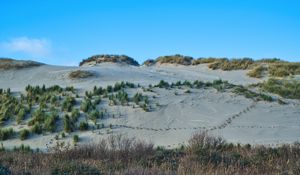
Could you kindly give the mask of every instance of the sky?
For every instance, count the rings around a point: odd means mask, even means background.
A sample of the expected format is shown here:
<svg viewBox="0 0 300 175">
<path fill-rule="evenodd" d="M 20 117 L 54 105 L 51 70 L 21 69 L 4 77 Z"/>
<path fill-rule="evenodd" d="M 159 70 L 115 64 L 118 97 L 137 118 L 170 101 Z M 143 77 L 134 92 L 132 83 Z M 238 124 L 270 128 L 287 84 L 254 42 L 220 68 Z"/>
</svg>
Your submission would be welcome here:
<svg viewBox="0 0 300 175">
<path fill-rule="evenodd" d="M 153 59 L 163 55 L 182 54 L 196 58 L 203 57 L 220 57 L 235 58 L 248 57 L 256 59 L 263 58 L 279 58 L 290 61 L 300 61 L 300 0 L 294 0 L 25 0 L 0 0 L 1 11 L 0 20 L 0 57 L 35 60 L 49 64 L 66 65 L 77 65 L 83 59 L 96 54 L 123 54 L 132 57 L 141 63 L 147 59 Z"/>
</svg>

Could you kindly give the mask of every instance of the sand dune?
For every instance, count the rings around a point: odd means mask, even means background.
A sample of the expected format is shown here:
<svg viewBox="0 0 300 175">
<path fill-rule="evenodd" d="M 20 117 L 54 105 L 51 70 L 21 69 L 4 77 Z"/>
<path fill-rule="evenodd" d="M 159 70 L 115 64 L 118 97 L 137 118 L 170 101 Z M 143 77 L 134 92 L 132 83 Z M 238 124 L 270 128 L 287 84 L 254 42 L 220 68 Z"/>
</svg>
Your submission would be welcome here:
<svg viewBox="0 0 300 175">
<path fill-rule="evenodd" d="M 146 112 L 139 108 L 134 108 L 131 106 L 109 106 L 107 101 L 103 101 L 102 105 L 106 106 L 109 114 L 114 117 L 107 118 L 102 121 L 106 126 L 111 125 L 112 128 L 98 129 L 82 132 L 73 132 L 72 134 L 78 134 L 82 140 L 80 144 L 91 142 L 95 142 L 101 138 L 106 137 L 113 132 L 115 134 L 120 133 L 130 136 L 134 136 L 140 139 L 152 141 L 157 145 L 162 145 L 168 147 L 174 147 L 182 144 L 186 144 L 191 135 L 195 132 L 201 130 L 209 132 L 223 137 L 230 142 L 239 143 L 263 144 L 273 146 L 277 144 L 290 143 L 300 140 L 300 102 L 296 100 L 292 100 L 286 105 L 280 105 L 275 102 L 256 102 L 228 91 L 220 92 L 214 89 L 190 89 L 191 93 L 185 93 L 185 89 L 168 89 L 154 88 L 152 92 L 144 92 L 151 97 L 155 96 L 155 98 L 150 98 L 152 111 Z M 188 66 L 173 65 L 141 66 L 135 66 L 121 65 L 109 63 L 105 63 L 92 67 L 69 67 L 45 65 L 17 70 L 1 70 L 0 77 L 0 88 L 11 88 L 11 90 L 16 92 L 23 91 L 28 84 L 33 85 L 59 85 L 63 87 L 68 86 L 73 86 L 83 94 L 86 90 L 90 90 L 95 86 L 105 86 L 114 84 L 115 82 L 126 81 L 145 86 L 152 84 L 156 84 L 161 80 L 172 82 L 188 80 L 194 80 L 209 81 L 221 79 L 226 80 L 234 84 L 246 85 L 263 81 L 263 79 L 259 79 L 251 78 L 246 75 L 247 71 L 242 70 L 232 71 L 210 70 L 206 65 Z M 12 147 L 22 143 L 27 144 L 34 148 L 46 149 L 54 143 L 54 138 L 56 134 L 47 134 L 43 136 L 37 136 L 21 142 L 18 138 L 9 140 L 3 142 L 5 147 Z M 84 79 L 79 79 L 73 80 L 68 77 L 68 73 L 75 70 L 87 70 L 93 72 L 95 76 Z M 128 89 L 128 93 L 132 95 L 137 90 L 142 92 L 142 88 L 132 91 Z M 72 143 L 71 137 L 66 137 L 63 141 Z M 12 126 L 17 130 L 25 126 L 16 126 Z"/>
</svg>

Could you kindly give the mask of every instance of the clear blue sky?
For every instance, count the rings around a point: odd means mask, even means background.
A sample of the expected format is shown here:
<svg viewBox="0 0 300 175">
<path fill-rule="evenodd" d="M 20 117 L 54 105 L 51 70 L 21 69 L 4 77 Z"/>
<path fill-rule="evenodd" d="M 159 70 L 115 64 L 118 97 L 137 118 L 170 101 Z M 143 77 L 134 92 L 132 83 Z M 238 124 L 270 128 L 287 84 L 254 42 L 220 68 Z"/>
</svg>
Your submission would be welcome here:
<svg viewBox="0 0 300 175">
<path fill-rule="evenodd" d="M 70 65 L 77 65 L 82 59 L 95 54 L 125 54 L 132 57 L 141 62 L 149 58 L 155 58 L 162 55 L 181 54 L 196 57 L 249 57 L 253 58 L 276 57 L 291 61 L 300 61 L 300 0 L 294 0 L 28 0 L 24 1 L 18 0 L 0 0 L 1 9 L 0 24 L 0 57 L 10 57 L 22 59 L 32 59 L 51 64 Z"/>
</svg>

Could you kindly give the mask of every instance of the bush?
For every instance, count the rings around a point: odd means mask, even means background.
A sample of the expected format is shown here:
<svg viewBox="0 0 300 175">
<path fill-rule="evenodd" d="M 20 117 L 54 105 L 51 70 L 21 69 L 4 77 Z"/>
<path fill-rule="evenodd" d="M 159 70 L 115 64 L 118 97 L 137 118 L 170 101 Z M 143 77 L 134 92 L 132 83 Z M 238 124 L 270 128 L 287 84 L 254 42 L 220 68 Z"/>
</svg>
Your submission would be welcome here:
<svg viewBox="0 0 300 175">
<path fill-rule="evenodd" d="M 101 101 L 101 97 L 99 96 L 97 96 L 94 101 L 94 105 L 99 105 Z"/>
<path fill-rule="evenodd" d="M 20 134 L 20 140 L 25 140 L 29 137 L 30 133 L 29 130 L 25 129 L 21 130 L 19 134 Z"/>
<path fill-rule="evenodd" d="M 134 102 L 138 105 L 140 101 L 144 100 L 143 99 L 143 95 L 140 93 L 136 93 L 133 98 L 132 101 L 133 99 L 133 103 Z"/>
<path fill-rule="evenodd" d="M 79 136 L 78 135 L 74 135 L 73 137 L 73 141 L 75 145 L 78 141 L 79 143 Z"/>
<path fill-rule="evenodd" d="M 77 71 L 73 71 L 69 73 L 69 78 L 73 79 L 86 78 L 93 76 L 94 76 L 94 73 L 93 73 L 89 71 L 79 70 L 75 70 Z"/>
<path fill-rule="evenodd" d="M 9 129 L 0 129 L 0 140 L 2 141 L 6 140 L 10 138 L 14 135 L 14 132 L 12 128 L 7 128 Z"/>
<path fill-rule="evenodd" d="M 72 97 L 68 96 L 63 102 L 62 106 L 62 110 L 70 112 L 72 109 L 73 105 L 75 105 L 76 101 L 74 97 Z"/>
<path fill-rule="evenodd" d="M 269 71 L 268 71 L 271 76 L 278 77 L 285 77 L 291 75 L 295 75 L 300 74 L 300 63 L 277 63 L 275 64 L 271 64 L 269 67 Z"/>
<path fill-rule="evenodd" d="M 79 127 L 80 131 L 84 131 L 88 130 L 89 126 L 87 122 L 80 122 Z"/>
<path fill-rule="evenodd" d="M 186 146 L 165 149 L 161 147 L 154 148 L 154 145 L 132 138 L 127 138 L 120 135 L 113 135 L 94 144 L 84 144 L 73 148 L 51 152 L 51 154 L 42 152 L 33 152 L 28 148 L 23 145 L 19 148 L 15 147 L 14 151 L 1 151 L 0 162 L 13 172 L 11 174 L 23 174 L 25 170 L 23 165 L 31 165 L 27 170 L 29 174 L 128 174 L 282 174 L 283 171 L 287 174 L 299 174 L 300 170 L 299 165 L 300 148 L 298 143 L 273 147 L 266 147 L 262 145 L 258 145 L 252 146 L 248 144 L 244 145 L 228 143 L 221 138 L 217 137 L 213 137 L 204 132 L 193 135 Z M 28 152 L 24 152 L 20 150 L 28 150 Z M 101 173 L 97 170 L 102 170 Z"/>
<path fill-rule="evenodd" d="M 123 105 L 125 105 L 129 102 L 128 93 L 123 90 L 121 91 L 119 91 L 115 96 L 116 100 L 117 98 L 119 102 Z"/>
<path fill-rule="evenodd" d="M 249 71 L 247 75 L 251 77 L 258 78 L 262 78 L 263 76 L 263 72 L 267 70 L 266 68 L 261 65 L 260 65 L 256 67 L 250 71 Z"/>
<path fill-rule="evenodd" d="M 78 118 L 80 117 L 80 113 L 79 109 L 73 109 L 71 115 L 72 120 L 75 122 L 77 122 Z"/>
<path fill-rule="evenodd" d="M 146 66 L 151 66 L 155 64 L 156 62 L 156 61 L 152 59 L 149 59 L 147 60 L 142 64 Z"/>
<path fill-rule="evenodd" d="M 93 108 L 93 107 L 92 103 L 90 99 L 86 99 L 86 100 L 82 102 L 80 108 L 83 112 L 87 112 Z"/>
<path fill-rule="evenodd" d="M 100 114 L 98 110 L 94 110 L 90 112 L 89 113 L 89 118 L 96 124 L 98 118 L 100 118 Z"/>
<path fill-rule="evenodd" d="M 53 114 L 48 117 L 46 119 L 44 123 L 44 127 L 47 131 L 52 132 L 54 132 L 56 128 L 56 125 L 55 124 L 58 117 L 56 114 Z"/>
<path fill-rule="evenodd" d="M 261 88 L 266 91 L 272 93 L 277 94 L 285 98 L 296 99 L 300 99 L 300 82 L 295 80 L 284 80 L 274 79 L 270 79 L 260 84 L 260 86 Z"/>
<path fill-rule="evenodd" d="M 226 59 L 228 58 L 199 58 L 197 59 L 192 61 L 192 65 L 204 64 L 211 63 L 222 60 Z"/>
<path fill-rule="evenodd" d="M 241 59 L 235 59 L 227 60 L 229 59 L 218 60 L 218 61 L 213 63 L 209 65 L 209 68 L 214 69 L 212 70 L 218 69 L 225 70 L 223 71 L 238 70 L 243 70 L 251 68 L 251 66 L 255 63 L 252 59 L 248 58 L 243 58 Z"/>
<path fill-rule="evenodd" d="M 41 125 L 37 123 L 35 123 L 31 130 L 32 132 L 37 134 L 41 134 L 43 131 L 42 125 Z"/>
<path fill-rule="evenodd" d="M 246 96 L 244 97 L 249 98 L 260 101 L 262 100 L 265 101 L 269 101 L 269 102 L 273 101 L 273 98 L 272 97 L 261 93 L 257 93 L 247 89 L 248 88 L 246 88 L 242 86 L 239 86 L 235 87 L 233 92 L 238 94 L 241 95 Z"/>
<path fill-rule="evenodd" d="M 72 162 L 73 161 L 69 162 L 64 162 L 63 164 L 57 165 L 55 166 L 58 166 L 51 169 L 51 174 L 54 175 L 101 175 L 102 173 L 97 169 L 91 166 L 87 165 L 86 165 L 82 163 Z"/>
<path fill-rule="evenodd" d="M 65 115 L 63 120 L 64 126 L 63 124 L 64 128 L 64 131 L 68 133 L 72 132 L 73 128 L 72 127 L 73 123 L 71 121 L 69 116 L 67 115 Z"/>
<path fill-rule="evenodd" d="M 18 113 L 17 118 L 17 122 L 19 125 L 24 118 L 26 114 L 25 109 L 23 108 L 21 108 Z"/>
<path fill-rule="evenodd" d="M 163 80 L 162 80 L 158 83 L 160 84 L 158 84 L 154 87 L 165 88 L 169 88 L 169 86 L 170 86 L 168 82 L 166 82 Z"/>
<path fill-rule="evenodd" d="M 139 63 L 132 58 L 125 55 L 113 55 L 103 54 L 101 55 L 95 55 L 90 57 L 86 59 L 82 59 L 84 60 L 80 62 L 79 66 L 84 66 L 82 65 L 87 64 L 91 63 L 94 64 L 98 64 L 106 62 L 119 63 L 131 65 L 135 66 L 139 66 Z"/>
<path fill-rule="evenodd" d="M 159 57 L 154 61 L 157 63 L 163 64 L 165 63 L 174 64 L 187 65 L 191 65 L 193 58 L 188 56 L 185 56 L 177 54 L 175 55 L 167 56 L 163 56 Z"/>
</svg>

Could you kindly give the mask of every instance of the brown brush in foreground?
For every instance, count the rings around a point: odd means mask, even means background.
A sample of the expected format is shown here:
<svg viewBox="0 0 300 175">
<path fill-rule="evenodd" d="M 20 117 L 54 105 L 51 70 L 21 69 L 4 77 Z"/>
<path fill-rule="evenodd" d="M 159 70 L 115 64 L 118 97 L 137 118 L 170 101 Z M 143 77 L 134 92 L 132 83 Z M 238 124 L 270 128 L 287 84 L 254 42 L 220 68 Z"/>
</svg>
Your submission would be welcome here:
<svg viewBox="0 0 300 175">
<path fill-rule="evenodd" d="M 251 147 L 250 145 L 243 145 L 227 143 L 222 139 L 209 136 L 205 133 L 198 133 L 191 138 L 187 146 L 175 149 L 154 148 L 153 144 L 147 143 L 131 138 L 126 138 L 119 135 L 110 137 L 105 140 L 101 140 L 98 144 L 80 146 L 70 149 L 62 144 L 58 144 L 48 153 L 34 152 L 27 149 L 20 149 L 13 151 L 7 151 L 3 150 L 0 154 L 0 159 L 1 165 L 0 170 L 0 174 L 10 173 L 17 174 L 27 173 L 30 174 L 154 174 L 178 174 L 182 175 L 187 174 L 300 174 L 300 144 L 286 145 L 275 148 L 270 148 L 262 146 Z"/>
</svg>

